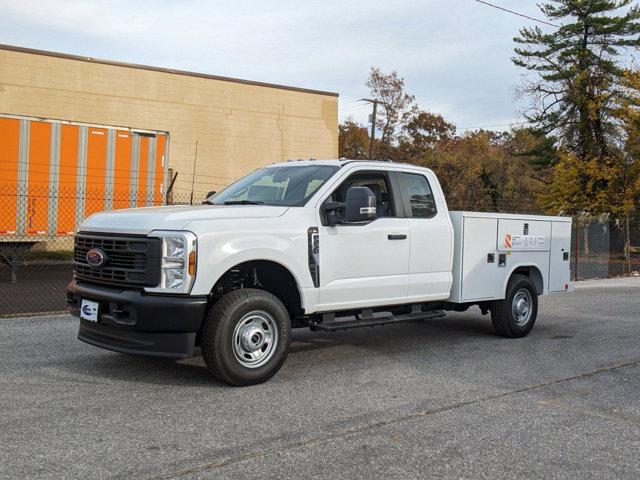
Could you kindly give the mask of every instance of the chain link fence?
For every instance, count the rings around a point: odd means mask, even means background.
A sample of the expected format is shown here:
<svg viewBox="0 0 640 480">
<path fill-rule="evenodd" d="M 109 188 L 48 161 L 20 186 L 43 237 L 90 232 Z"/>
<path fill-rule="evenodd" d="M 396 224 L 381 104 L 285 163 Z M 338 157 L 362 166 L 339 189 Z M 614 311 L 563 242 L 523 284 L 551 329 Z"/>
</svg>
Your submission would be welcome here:
<svg viewBox="0 0 640 480">
<path fill-rule="evenodd" d="M 66 288 L 73 275 L 73 257 L 74 233 L 78 225 L 89 215 L 109 208 L 116 209 L 160 205 L 166 200 L 155 193 L 133 195 L 89 189 L 80 192 L 74 187 L 60 186 L 53 196 L 48 186 L 30 185 L 28 189 L 15 186 L 0 185 L 0 316 L 62 311 L 66 309 Z M 170 199 L 173 204 L 189 204 L 191 194 L 183 191 L 171 193 Z"/>
<path fill-rule="evenodd" d="M 571 266 L 573 278 L 577 280 L 626 276 L 640 276 L 640 221 L 637 217 L 621 222 L 604 216 L 599 218 L 587 217 L 576 217 L 573 222 L 572 237 L 572 253 Z"/>
<path fill-rule="evenodd" d="M 73 233 L 81 220 L 90 214 L 104 209 L 106 204 L 118 209 L 133 206 L 157 205 L 159 199 L 112 194 L 105 202 L 105 193 L 100 191 L 86 191 L 78 194 L 75 189 L 67 191 L 60 189 L 54 199 L 47 188 L 30 187 L 29 192 L 20 192 L 17 187 L 0 189 L 0 316 L 62 311 L 66 310 L 66 287 L 73 274 Z M 637 275 L 640 270 L 640 222 L 637 216 L 629 221 L 630 246 L 626 248 L 626 225 L 604 217 L 598 218 L 579 217 L 574 219 L 571 266 L 573 278 L 578 280 L 629 275 Z M 450 206 L 451 210 L 473 210 L 509 213 L 539 213 L 533 204 L 529 205 L 520 201 L 473 201 L 469 199 L 453 199 Z M 170 204 L 190 204 L 191 193 L 174 191 L 168 198 Z M 203 199 L 197 198 L 192 201 L 196 203 Z"/>
</svg>

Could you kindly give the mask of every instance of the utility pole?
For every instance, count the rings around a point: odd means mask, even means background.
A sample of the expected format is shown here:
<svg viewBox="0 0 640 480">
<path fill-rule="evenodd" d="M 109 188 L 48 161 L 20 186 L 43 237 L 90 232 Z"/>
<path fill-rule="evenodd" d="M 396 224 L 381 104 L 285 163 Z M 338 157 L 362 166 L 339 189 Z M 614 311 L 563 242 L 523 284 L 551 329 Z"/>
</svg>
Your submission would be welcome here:
<svg viewBox="0 0 640 480">
<path fill-rule="evenodd" d="M 195 181 L 196 165 L 197 159 L 198 145 L 198 141 L 196 141 L 195 146 L 194 160 L 193 164 L 192 181 L 191 192 L 190 201 L 190 205 L 193 205 L 194 185 Z"/>
<path fill-rule="evenodd" d="M 381 103 L 379 100 L 363 98 L 362 101 L 368 102 L 373 104 L 373 109 L 371 117 L 371 129 L 370 138 L 369 155 L 369 159 L 373 159 L 373 149 L 375 138 L 375 130 L 377 110 L 377 104 Z"/>
</svg>

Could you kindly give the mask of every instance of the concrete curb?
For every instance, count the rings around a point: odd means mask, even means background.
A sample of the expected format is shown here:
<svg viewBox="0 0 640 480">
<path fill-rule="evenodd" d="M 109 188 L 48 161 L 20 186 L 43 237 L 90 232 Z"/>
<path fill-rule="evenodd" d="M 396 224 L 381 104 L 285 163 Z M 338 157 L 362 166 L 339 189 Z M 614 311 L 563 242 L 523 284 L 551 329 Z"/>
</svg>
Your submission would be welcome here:
<svg viewBox="0 0 640 480">
<path fill-rule="evenodd" d="M 618 278 L 602 279 L 591 280 L 587 280 L 575 282 L 576 289 L 579 290 L 595 288 L 640 288 L 640 277 L 622 277 Z"/>
</svg>

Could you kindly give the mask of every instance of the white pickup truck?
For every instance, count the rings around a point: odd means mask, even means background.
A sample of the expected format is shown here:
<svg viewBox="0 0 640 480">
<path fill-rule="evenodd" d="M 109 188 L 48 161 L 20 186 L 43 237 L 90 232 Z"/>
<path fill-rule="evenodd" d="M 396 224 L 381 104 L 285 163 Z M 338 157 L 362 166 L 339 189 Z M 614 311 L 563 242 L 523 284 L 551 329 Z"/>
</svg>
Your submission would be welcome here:
<svg viewBox="0 0 640 480">
<path fill-rule="evenodd" d="M 142 208 L 98 213 L 85 220 L 75 238 L 74 280 L 68 286 L 68 309 L 80 319 L 79 340 L 117 352 L 179 358 L 191 356 L 198 346 L 211 373 L 220 380 L 237 386 L 264 382 L 279 370 L 287 355 L 292 328 L 305 327 L 321 332 L 418 320 L 445 315 L 446 310 L 463 311 L 476 304 L 484 314 L 489 312 L 497 334 L 513 338 L 526 336 L 536 321 L 539 294 L 572 291 L 569 269 L 571 226 L 570 218 L 464 212 L 449 212 L 440 184 L 432 171 L 412 165 L 386 162 L 340 160 L 283 162 L 259 169 L 206 199 L 203 205 Z"/>
</svg>

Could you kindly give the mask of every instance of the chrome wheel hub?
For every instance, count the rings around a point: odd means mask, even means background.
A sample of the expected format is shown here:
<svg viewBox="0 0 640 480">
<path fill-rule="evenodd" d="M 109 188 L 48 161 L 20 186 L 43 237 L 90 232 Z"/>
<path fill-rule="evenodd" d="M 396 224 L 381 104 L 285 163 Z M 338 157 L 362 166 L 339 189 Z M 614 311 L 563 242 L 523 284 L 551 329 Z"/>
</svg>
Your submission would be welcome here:
<svg viewBox="0 0 640 480">
<path fill-rule="evenodd" d="M 277 348 L 278 336 L 278 331 L 275 319 L 268 313 L 264 311 L 252 311 L 243 316 L 234 329 L 232 340 L 233 340 L 233 353 L 239 363 L 248 368 L 257 368 L 268 362 L 273 356 Z"/>
<path fill-rule="evenodd" d="M 532 313 L 532 299 L 531 294 L 527 288 L 520 288 L 515 294 L 512 301 L 512 312 L 515 323 L 519 326 L 525 326 L 530 321 Z"/>
</svg>

